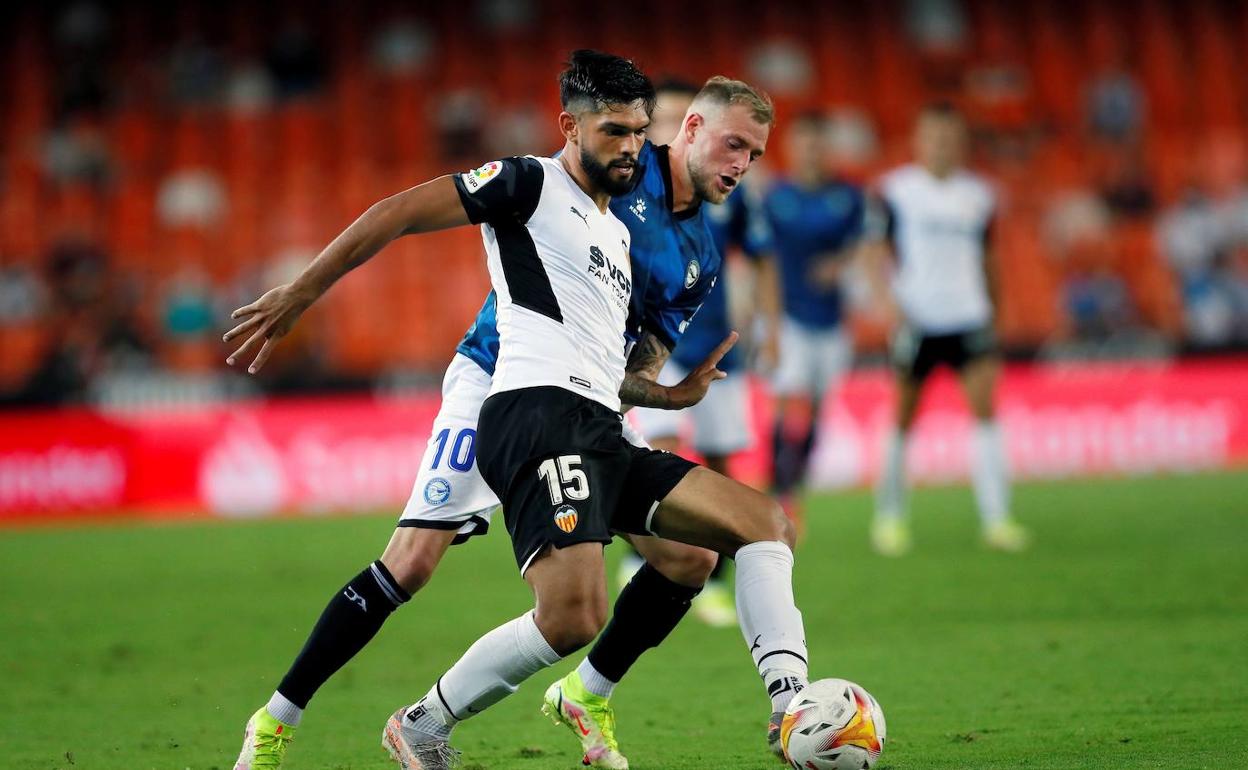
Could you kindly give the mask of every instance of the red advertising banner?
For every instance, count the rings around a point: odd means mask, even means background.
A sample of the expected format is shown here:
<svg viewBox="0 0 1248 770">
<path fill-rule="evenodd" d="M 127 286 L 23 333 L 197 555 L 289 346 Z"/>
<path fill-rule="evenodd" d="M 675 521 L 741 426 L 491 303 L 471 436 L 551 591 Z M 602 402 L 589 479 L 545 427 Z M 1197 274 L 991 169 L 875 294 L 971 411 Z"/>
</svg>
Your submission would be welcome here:
<svg viewBox="0 0 1248 770">
<path fill-rule="evenodd" d="M 438 407 L 437 395 L 390 398 L 355 397 L 226 404 L 192 410 L 110 414 L 80 409 L 0 415 L 0 521 L 123 512 L 156 515 L 184 515 L 207 512 L 230 518 L 289 512 L 364 511 L 400 507 L 407 498 Z M 1023 366 L 1007 368 L 1000 391 L 999 413 L 1015 478 L 1046 478 L 1101 474 L 1139 474 L 1248 465 L 1248 359 L 1205 362 Z M 891 383 L 884 371 L 865 371 L 849 376 L 822 411 L 820 440 L 812 460 L 811 484 L 825 487 L 859 486 L 874 481 L 893 414 Z M 956 481 L 967 477 L 971 421 L 954 378 L 942 375 L 932 379 L 908 446 L 910 477 L 923 484 Z M 768 452 L 761 443 L 734 460 L 741 477 L 759 482 L 767 477 Z M 753 401 L 756 436 L 769 437 L 769 406 L 763 387 L 757 386 Z"/>
</svg>

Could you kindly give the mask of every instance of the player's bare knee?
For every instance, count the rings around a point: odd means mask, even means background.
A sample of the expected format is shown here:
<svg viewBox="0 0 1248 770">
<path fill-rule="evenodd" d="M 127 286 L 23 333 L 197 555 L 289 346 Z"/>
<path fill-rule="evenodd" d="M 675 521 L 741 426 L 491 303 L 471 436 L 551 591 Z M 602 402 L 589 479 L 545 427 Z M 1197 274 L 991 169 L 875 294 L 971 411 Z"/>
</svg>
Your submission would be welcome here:
<svg viewBox="0 0 1248 770">
<path fill-rule="evenodd" d="M 606 623 L 607 609 L 605 602 L 592 602 L 570 601 L 551 607 L 544 607 L 539 603 L 536 620 L 547 641 L 556 652 L 565 656 L 588 645 L 595 639 Z"/>
<path fill-rule="evenodd" d="M 400 586 L 410 594 L 417 592 L 428 583 L 439 562 L 442 553 L 441 549 L 430 547 L 419 538 L 394 539 L 381 558 L 382 562 Z"/>
<path fill-rule="evenodd" d="M 409 593 L 413 594 L 423 588 L 429 581 L 438 564 L 438 559 L 428 552 L 417 550 L 410 553 L 403 554 L 395 566 L 387 565 L 395 579 L 403 589 Z"/>
<path fill-rule="evenodd" d="M 699 587 L 706 583 L 718 562 L 719 554 L 703 548 L 685 547 L 652 561 L 652 566 L 661 574 L 669 580 L 680 585 L 691 587 Z"/>
<path fill-rule="evenodd" d="M 750 542 L 776 541 L 783 542 L 791 548 L 795 546 L 796 540 L 796 528 L 778 501 L 768 497 L 761 505 L 758 514 L 753 518 Z"/>
</svg>

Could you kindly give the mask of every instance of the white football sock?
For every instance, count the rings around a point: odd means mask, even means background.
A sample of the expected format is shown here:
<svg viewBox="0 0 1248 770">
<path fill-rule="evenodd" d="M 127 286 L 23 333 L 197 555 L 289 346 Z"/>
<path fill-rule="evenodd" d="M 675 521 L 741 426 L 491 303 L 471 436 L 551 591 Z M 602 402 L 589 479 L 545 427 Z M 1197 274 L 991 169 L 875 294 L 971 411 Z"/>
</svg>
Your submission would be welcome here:
<svg viewBox="0 0 1248 770">
<path fill-rule="evenodd" d="M 1008 468 L 1004 440 L 998 423 L 994 421 L 980 421 L 974 427 L 972 437 L 971 477 L 982 525 L 986 527 L 999 523 L 1008 516 L 1009 500 Z"/>
<path fill-rule="evenodd" d="M 610 698 L 617 683 L 612 681 L 598 671 L 587 658 L 578 666 L 577 671 L 586 689 L 590 692 L 605 698 Z"/>
<path fill-rule="evenodd" d="M 776 541 L 751 543 L 736 552 L 736 604 L 741 628 L 757 668 L 764 681 L 775 711 L 783 710 L 796 692 L 806 685 L 808 679 L 807 654 L 802 617 L 794 602 L 792 587 L 793 553 L 786 544 Z"/>
<path fill-rule="evenodd" d="M 303 710 L 280 693 L 275 691 L 266 705 L 266 709 L 269 715 L 282 722 L 293 727 L 299 725 Z"/>
<path fill-rule="evenodd" d="M 529 677 L 561 660 L 542 635 L 531 611 L 481 636 L 438 681 L 425 697 L 428 701 L 437 705 L 449 727 L 484 710 L 517 690 L 520 684 Z"/>
<path fill-rule="evenodd" d="M 898 429 L 893 429 L 886 440 L 884 459 L 877 487 L 876 500 L 876 517 L 882 519 L 896 519 L 905 516 L 905 458 L 906 434 Z"/>
</svg>

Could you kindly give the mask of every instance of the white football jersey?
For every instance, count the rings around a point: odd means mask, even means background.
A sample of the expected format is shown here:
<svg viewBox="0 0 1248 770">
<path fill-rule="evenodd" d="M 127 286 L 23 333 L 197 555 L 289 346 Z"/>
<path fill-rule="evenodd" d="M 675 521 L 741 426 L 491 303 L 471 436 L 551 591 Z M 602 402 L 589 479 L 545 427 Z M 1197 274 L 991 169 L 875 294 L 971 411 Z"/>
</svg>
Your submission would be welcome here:
<svg viewBox="0 0 1248 770">
<path fill-rule="evenodd" d="M 481 224 L 491 282 L 497 298 L 498 359 L 489 394 L 540 386 L 556 386 L 591 399 L 617 411 L 620 407 L 619 392 L 625 369 L 625 332 L 632 290 L 629 230 L 608 210 L 602 212 L 556 159 L 527 156 L 502 159 L 454 178 L 470 221 Z"/>
<path fill-rule="evenodd" d="M 922 167 L 911 163 L 886 174 L 880 183 L 880 195 L 886 208 L 884 229 L 891 239 L 897 259 L 894 287 L 900 307 L 908 323 L 923 333 L 935 335 L 961 332 L 989 325 L 993 311 L 989 297 L 984 264 L 987 243 L 996 205 L 990 186 L 970 172 L 958 171 L 941 180 Z"/>
</svg>

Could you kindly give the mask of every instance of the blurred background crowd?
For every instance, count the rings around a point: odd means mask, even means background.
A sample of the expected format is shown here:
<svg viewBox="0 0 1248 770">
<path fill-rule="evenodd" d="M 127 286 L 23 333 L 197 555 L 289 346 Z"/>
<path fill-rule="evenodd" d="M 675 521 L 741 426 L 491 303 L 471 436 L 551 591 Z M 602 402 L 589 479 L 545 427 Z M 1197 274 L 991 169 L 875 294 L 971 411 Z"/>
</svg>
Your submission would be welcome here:
<svg viewBox="0 0 1248 770">
<path fill-rule="evenodd" d="M 909 158 L 910 128 L 918 108 L 934 98 L 952 99 L 967 114 L 974 136 L 974 165 L 997 185 L 1003 201 L 996 238 L 1003 269 L 999 333 L 1010 356 L 1051 358 L 1158 357 L 1248 350 L 1248 83 L 1236 62 L 1248 44 L 1248 5 L 1232 1 L 896 0 L 815 3 L 703 0 L 586 5 L 568 0 L 470 0 L 464 3 L 345 2 L 8 3 L 0 17 L 0 259 L 0 405 L 86 402 L 106 405 L 214 400 L 248 393 L 398 387 L 435 383 L 488 288 L 478 233 L 469 228 L 398 242 L 319 303 L 257 382 L 225 371 L 220 337 L 231 309 L 292 276 L 370 203 L 413 184 L 505 154 L 550 152 L 557 147 L 555 76 L 570 49 L 591 46 L 634 57 L 649 74 L 695 80 L 723 72 L 769 90 L 778 105 L 778 138 L 788 117 L 816 108 L 828 113 L 829 170 L 868 186 L 878 173 Z M 885 339 L 865 307 L 853 321 L 861 361 L 882 352 Z M 774 140 L 760 177 L 787 171 L 782 142 Z"/>
</svg>

